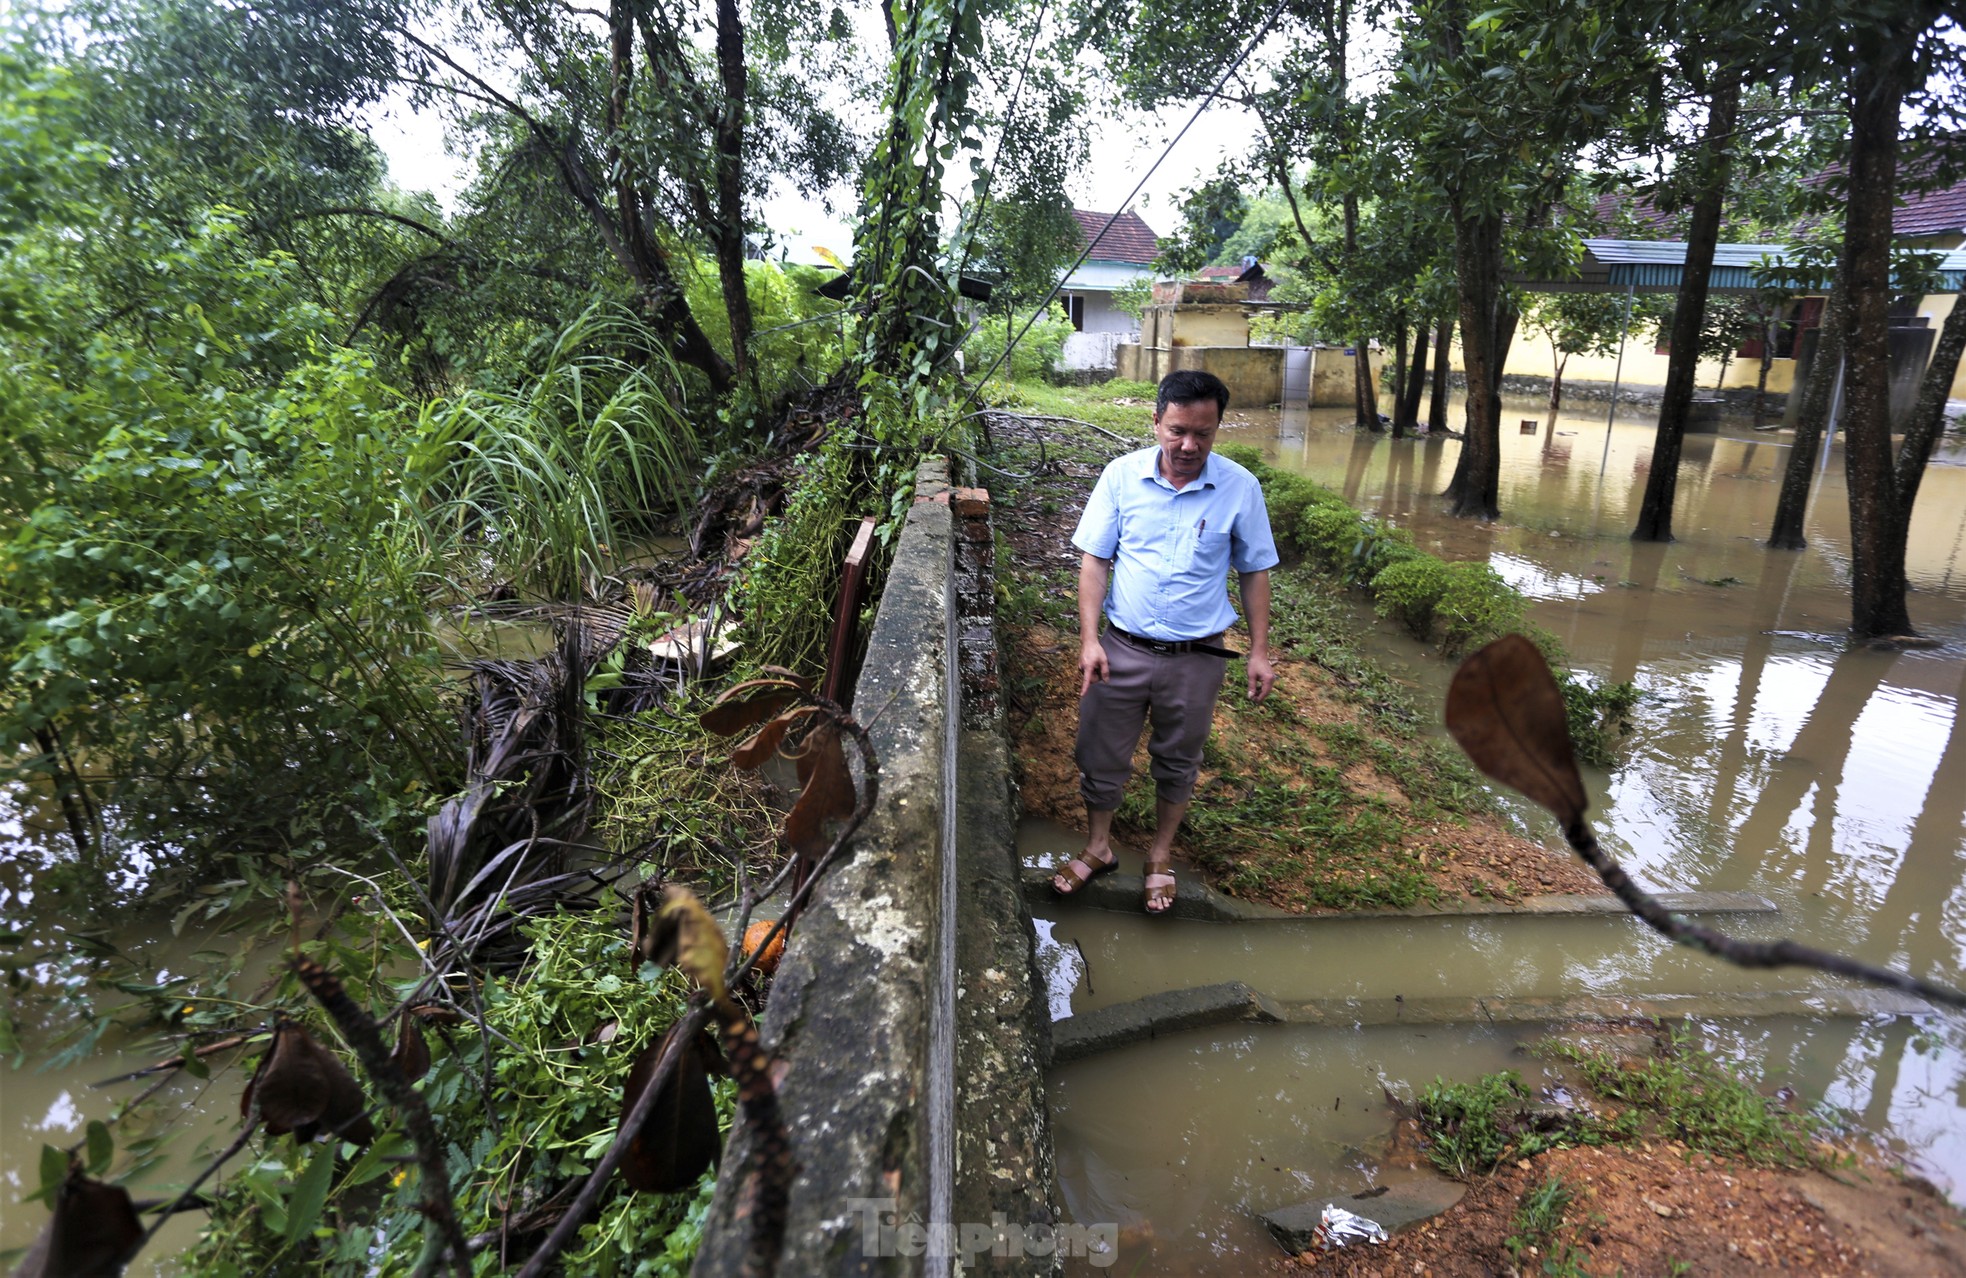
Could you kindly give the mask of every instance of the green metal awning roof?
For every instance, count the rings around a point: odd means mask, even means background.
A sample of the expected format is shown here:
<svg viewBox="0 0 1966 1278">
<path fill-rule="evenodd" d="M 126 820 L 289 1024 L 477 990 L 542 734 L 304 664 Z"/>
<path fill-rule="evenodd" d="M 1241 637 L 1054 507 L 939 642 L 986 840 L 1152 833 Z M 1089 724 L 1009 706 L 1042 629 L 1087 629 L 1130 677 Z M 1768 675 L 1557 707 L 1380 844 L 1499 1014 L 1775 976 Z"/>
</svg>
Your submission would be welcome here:
<svg viewBox="0 0 1966 1278">
<path fill-rule="evenodd" d="M 1615 292 L 1676 293 L 1684 272 L 1685 242 L 1602 239 L 1586 239 L 1577 273 L 1568 279 L 1518 280 L 1517 285 L 1530 292 Z M 1780 244 L 1721 244 L 1717 246 L 1708 291 L 1715 293 L 1743 293 L 1758 288 L 1754 269 L 1764 261 L 1780 264 L 1788 259 L 1787 247 Z M 1966 281 L 1966 248 L 1939 254 L 1937 291 L 1957 292 Z M 1790 289 L 1827 291 L 1827 281 L 1814 278 L 1795 278 L 1785 282 Z"/>
</svg>

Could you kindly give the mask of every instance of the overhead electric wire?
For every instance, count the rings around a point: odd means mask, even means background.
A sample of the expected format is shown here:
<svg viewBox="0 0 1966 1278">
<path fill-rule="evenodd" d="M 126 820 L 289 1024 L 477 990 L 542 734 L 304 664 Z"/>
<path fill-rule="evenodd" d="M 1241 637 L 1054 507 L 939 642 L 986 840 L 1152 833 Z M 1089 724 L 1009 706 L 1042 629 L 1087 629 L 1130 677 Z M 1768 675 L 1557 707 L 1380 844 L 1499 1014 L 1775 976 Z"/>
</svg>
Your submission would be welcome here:
<svg viewBox="0 0 1966 1278">
<path fill-rule="evenodd" d="M 958 407 L 959 412 L 973 403 L 990 377 L 1000 367 L 1061 290 L 1065 281 L 1078 269 L 1137 197 L 1153 174 L 1214 100 L 1228 80 L 1267 35 L 1283 9 L 1285 0 L 1278 0 L 1256 32 L 1235 59 L 1229 63 L 1184 125 L 1168 142 L 1159 156 L 1140 178 L 1127 196 L 1047 293 L 1015 336 L 1007 341 L 1003 350 L 983 373 Z"/>
</svg>

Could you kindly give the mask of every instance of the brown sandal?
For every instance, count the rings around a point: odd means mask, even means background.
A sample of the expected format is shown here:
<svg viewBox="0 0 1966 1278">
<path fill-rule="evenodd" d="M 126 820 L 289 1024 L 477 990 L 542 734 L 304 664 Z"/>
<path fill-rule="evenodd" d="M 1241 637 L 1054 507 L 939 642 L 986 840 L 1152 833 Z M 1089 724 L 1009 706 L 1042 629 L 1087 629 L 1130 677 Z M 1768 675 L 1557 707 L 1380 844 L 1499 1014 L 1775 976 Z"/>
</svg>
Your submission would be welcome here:
<svg viewBox="0 0 1966 1278">
<path fill-rule="evenodd" d="M 1062 898 L 1076 895 L 1091 879 L 1118 869 L 1117 855 L 1104 862 L 1095 861 L 1082 852 L 1053 872 L 1053 879 L 1063 877 L 1073 880 L 1074 886 L 1068 889 L 1060 889 L 1054 880 L 1051 885 L 1055 895 Z M 1074 867 L 1085 867 L 1085 873 L 1075 872 Z"/>
<path fill-rule="evenodd" d="M 1145 898 L 1145 911 L 1148 915 L 1157 917 L 1171 914 L 1176 897 L 1176 884 L 1170 883 L 1163 886 L 1147 886 Z M 1172 862 L 1148 863 L 1145 867 L 1143 880 L 1158 876 L 1173 880 L 1175 876 Z"/>
</svg>

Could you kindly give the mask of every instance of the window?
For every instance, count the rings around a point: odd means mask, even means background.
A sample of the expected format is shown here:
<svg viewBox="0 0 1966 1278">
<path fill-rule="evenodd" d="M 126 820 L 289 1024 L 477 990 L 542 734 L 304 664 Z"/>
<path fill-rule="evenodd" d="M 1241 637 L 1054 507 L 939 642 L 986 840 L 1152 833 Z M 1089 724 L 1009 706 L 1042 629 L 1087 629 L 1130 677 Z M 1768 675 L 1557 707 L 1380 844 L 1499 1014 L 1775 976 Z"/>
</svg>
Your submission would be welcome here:
<svg viewBox="0 0 1966 1278">
<path fill-rule="evenodd" d="M 1074 330 L 1084 332 L 1085 299 L 1082 295 L 1072 294 L 1063 298 L 1068 317 Z"/>
</svg>

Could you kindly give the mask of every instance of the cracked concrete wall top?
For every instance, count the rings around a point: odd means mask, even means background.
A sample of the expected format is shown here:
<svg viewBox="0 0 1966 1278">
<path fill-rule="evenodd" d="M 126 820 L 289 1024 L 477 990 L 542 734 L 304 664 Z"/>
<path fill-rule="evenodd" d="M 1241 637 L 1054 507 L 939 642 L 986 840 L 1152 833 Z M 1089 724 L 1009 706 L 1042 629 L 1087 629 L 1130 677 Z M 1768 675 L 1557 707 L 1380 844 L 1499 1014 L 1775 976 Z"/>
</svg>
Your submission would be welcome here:
<svg viewBox="0 0 1966 1278">
<path fill-rule="evenodd" d="M 937 866 L 944 779 L 946 595 L 953 533 L 949 505 L 921 501 L 909 512 L 885 586 L 852 710 L 868 726 L 880 771 L 880 799 L 849 857 L 827 873 L 799 922 L 775 980 L 761 1031 L 766 1048 L 788 1064 L 778 1095 L 799 1169 L 791 1190 L 781 1275 L 917 1273 L 921 1257 L 883 1256 L 870 1243 L 871 1209 L 854 1210 L 853 1200 L 891 1200 L 901 1219 L 927 1217 L 925 1114 L 931 981 L 934 974 Z M 730 1140 L 694 1274 L 719 1275 L 738 1271 L 746 1237 L 738 1209 L 751 1140 L 741 1124 Z M 946 470 L 924 464 L 917 496 L 946 487 Z"/>
</svg>

